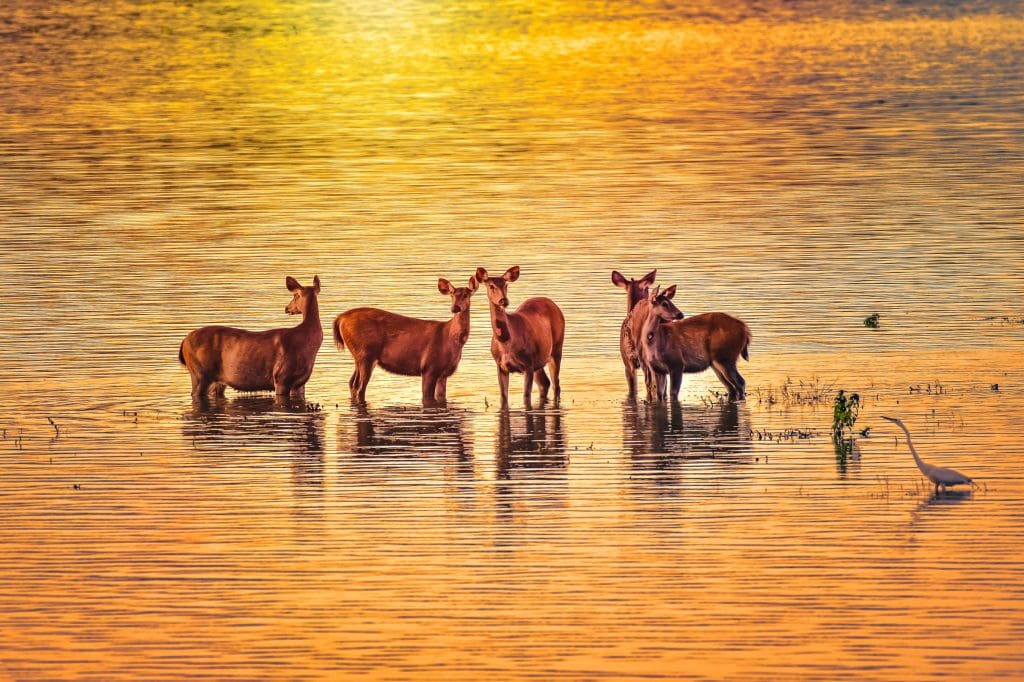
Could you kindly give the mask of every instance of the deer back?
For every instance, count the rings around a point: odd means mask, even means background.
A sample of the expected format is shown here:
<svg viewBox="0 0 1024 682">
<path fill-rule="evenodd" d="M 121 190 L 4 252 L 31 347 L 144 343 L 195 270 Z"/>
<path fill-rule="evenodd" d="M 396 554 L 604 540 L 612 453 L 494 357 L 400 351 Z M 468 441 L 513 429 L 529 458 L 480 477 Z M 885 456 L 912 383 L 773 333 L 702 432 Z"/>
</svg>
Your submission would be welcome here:
<svg viewBox="0 0 1024 682">
<path fill-rule="evenodd" d="M 682 320 L 665 323 L 663 327 L 663 343 L 678 353 L 681 362 L 688 366 L 705 368 L 715 361 L 735 363 L 741 356 L 745 357 L 750 338 L 749 327 L 741 320 L 722 312 L 712 312 L 699 314 Z"/>
</svg>

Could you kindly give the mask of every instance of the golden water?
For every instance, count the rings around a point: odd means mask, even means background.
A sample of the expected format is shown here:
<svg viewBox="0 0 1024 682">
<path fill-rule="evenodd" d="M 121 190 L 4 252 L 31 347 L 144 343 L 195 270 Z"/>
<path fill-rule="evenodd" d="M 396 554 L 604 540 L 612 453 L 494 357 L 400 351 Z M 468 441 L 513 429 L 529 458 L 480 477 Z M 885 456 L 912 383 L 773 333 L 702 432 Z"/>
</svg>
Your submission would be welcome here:
<svg viewBox="0 0 1024 682">
<path fill-rule="evenodd" d="M 1018 3 L 748 3 L 312 2 L 214 2 L 15 2 L 0 14 L 0 350 L 0 525 L 0 677 L 39 679 L 665 677 L 963 679 L 1024 674 L 1024 491 L 1018 447 L 1024 415 L 1024 193 L 1023 15 Z M 325 343 L 306 394 L 312 408 L 231 394 L 216 406 L 193 406 L 176 348 L 189 329 L 218 322 L 255 329 L 287 325 L 284 276 L 321 277 L 325 327 L 337 312 L 364 304 L 441 320 L 449 308 L 435 286 L 441 275 L 462 284 L 479 264 L 498 272 L 518 263 L 524 275 L 510 289 L 513 305 L 533 294 L 553 297 L 568 319 L 562 403 L 526 411 L 514 376 L 511 412 L 500 414 L 484 297 L 474 300 L 472 334 L 445 409 L 420 408 L 418 380 L 376 373 L 365 409 L 347 404 L 350 359 Z M 684 311 L 728 310 L 753 328 L 746 403 L 722 404 L 713 375 L 688 376 L 678 406 L 628 404 L 616 340 L 626 298 L 609 283 L 612 268 L 637 277 L 655 266 Z M 902 416 L 927 460 L 967 472 L 983 483 L 971 492 L 934 498 L 883 413 Z M 872 430 L 842 457 L 829 439 L 832 393 L 841 387 L 866 399 L 858 425 Z M 811 405 L 782 396 L 789 393 L 829 388 Z M 864 329 L 863 318 L 878 312 L 882 328 Z M 776 440 L 792 428 L 812 437 Z"/>
</svg>

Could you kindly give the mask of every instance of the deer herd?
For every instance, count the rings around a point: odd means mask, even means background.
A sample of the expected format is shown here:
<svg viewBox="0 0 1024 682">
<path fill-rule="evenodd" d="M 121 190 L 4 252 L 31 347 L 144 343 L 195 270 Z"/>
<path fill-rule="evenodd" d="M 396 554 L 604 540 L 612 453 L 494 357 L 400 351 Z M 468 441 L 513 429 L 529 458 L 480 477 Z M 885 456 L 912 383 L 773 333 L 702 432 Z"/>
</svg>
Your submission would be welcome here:
<svg viewBox="0 0 1024 682">
<path fill-rule="evenodd" d="M 543 402 L 552 390 L 556 401 L 560 395 L 560 372 L 566 321 L 560 309 L 550 298 L 533 296 L 509 312 L 508 286 L 520 278 L 520 268 L 514 265 L 498 277 L 479 267 L 463 288 L 441 278 L 437 283 L 440 293 L 450 298 L 452 317 L 446 321 L 424 320 L 369 307 L 354 308 L 335 317 L 332 336 L 339 351 L 349 350 L 355 367 L 348 383 L 352 400 L 362 404 L 375 366 L 398 375 L 421 377 L 423 402 L 445 402 L 448 378 L 457 371 L 470 332 L 470 300 L 482 285 L 487 295 L 491 323 L 491 355 L 496 363 L 502 408 L 508 407 L 509 373 L 524 374 L 524 403 L 529 406 L 535 381 Z M 747 360 L 751 333 L 744 321 L 718 311 L 685 317 L 673 302 L 676 285 L 663 289 L 655 285 L 656 269 L 637 280 L 612 271 L 611 282 L 627 292 L 627 313 L 621 327 L 620 348 L 630 399 L 637 396 L 636 369 L 642 369 L 648 401 L 677 400 L 684 373 L 698 373 L 711 367 L 733 401 L 745 398 L 745 381 L 736 367 L 740 356 Z M 208 326 L 190 332 L 180 344 L 179 360 L 191 374 L 193 398 L 223 394 L 227 386 L 239 391 L 273 390 L 277 395 L 302 399 L 323 339 L 317 299 L 321 283 L 317 275 L 310 287 L 288 276 L 285 285 L 294 295 L 284 312 L 303 316 L 298 326 L 255 332 L 223 326 Z"/>
</svg>

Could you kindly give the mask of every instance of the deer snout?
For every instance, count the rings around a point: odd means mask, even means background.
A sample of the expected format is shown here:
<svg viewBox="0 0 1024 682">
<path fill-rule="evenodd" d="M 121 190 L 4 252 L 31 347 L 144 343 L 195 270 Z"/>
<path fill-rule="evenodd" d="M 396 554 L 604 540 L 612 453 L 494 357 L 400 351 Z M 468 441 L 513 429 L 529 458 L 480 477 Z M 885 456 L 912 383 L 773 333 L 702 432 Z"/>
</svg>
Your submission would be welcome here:
<svg viewBox="0 0 1024 682">
<path fill-rule="evenodd" d="M 507 307 L 509 303 L 508 299 L 504 297 L 500 299 L 498 303 L 502 308 L 506 308 Z"/>
<path fill-rule="evenodd" d="M 451 308 L 451 312 L 453 313 L 457 313 L 461 312 L 461 307 L 458 305 L 452 305 Z"/>
<path fill-rule="evenodd" d="M 675 320 L 679 320 L 684 318 L 684 314 L 681 312 L 677 312 L 674 317 Z"/>
</svg>

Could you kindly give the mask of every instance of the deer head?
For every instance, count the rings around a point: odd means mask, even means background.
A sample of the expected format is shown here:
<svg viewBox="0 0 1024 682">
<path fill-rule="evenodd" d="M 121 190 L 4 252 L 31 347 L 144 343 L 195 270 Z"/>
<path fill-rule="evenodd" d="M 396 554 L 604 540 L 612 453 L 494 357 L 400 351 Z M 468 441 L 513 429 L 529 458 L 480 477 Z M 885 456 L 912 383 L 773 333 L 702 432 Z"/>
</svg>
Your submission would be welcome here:
<svg viewBox="0 0 1024 682">
<path fill-rule="evenodd" d="M 316 297 L 320 291 L 320 281 L 318 275 L 314 275 L 314 285 L 309 287 L 303 287 L 297 280 L 290 276 L 286 277 L 286 285 L 289 290 L 293 292 L 293 299 L 284 310 L 288 314 L 296 314 L 305 315 L 309 307 L 311 301 L 316 302 Z"/>
<path fill-rule="evenodd" d="M 671 300 L 674 296 L 676 292 L 676 285 L 672 285 L 662 292 L 659 287 L 655 287 L 648 295 L 648 299 L 651 305 L 651 314 L 663 321 L 669 321 L 683 319 L 684 315 L 675 305 Z"/>
<path fill-rule="evenodd" d="M 613 284 L 625 290 L 628 295 L 628 310 L 631 310 L 640 301 L 647 297 L 649 292 L 649 287 L 654 284 L 657 270 L 655 269 L 645 275 L 639 279 L 626 279 L 622 274 L 617 271 L 612 271 L 611 278 Z"/>
<path fill-rule="evenodd" d="M 491 304 L 503 309 L 507 307 L 509 303 L 507 295 L 507 287 L 510 282 L 514 282 L 519 278 L 520 270 L 519 266 L 513 266 L 506 271 L 501 277 L 490 277 L 485 269 L 481 267 L 477 269 L 475 277 L 477 281 L 485 285 L 488 298 Z"/>
<path fill-rule="evenodd" d="M 456 288 L 447 280 L 443 278 L 438 280 L 438 289 L 442 294 L 450 296 L 452 302 L 451 311 L 454 315 L 460 312 L 469 310 L 471 296 L 478 289 L 479 283 L 475 276 L 470 278 L 467 287 Z"/>
</svg>

